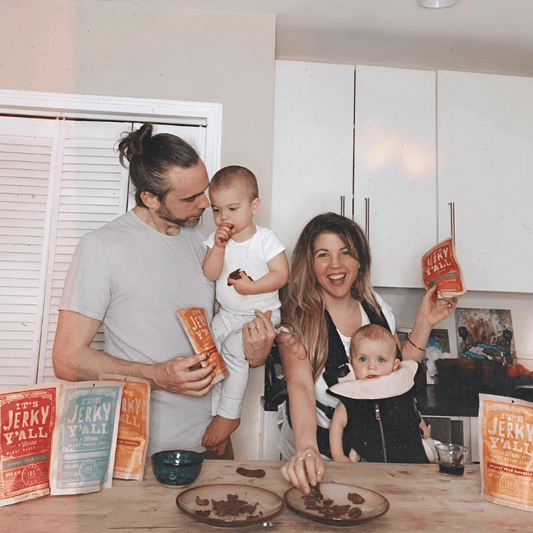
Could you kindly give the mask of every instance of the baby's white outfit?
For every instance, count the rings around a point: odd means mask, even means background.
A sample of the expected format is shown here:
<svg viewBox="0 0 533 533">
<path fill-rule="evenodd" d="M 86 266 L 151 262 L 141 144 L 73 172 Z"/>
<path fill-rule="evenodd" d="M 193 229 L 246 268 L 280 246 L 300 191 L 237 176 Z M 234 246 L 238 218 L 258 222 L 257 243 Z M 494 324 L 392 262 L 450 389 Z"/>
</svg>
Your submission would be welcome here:
<svg viewBox="0 0 533 533">
<path fill-rule="evenodd" d="M 271 321 L 275 327 L 280 321 L 280 302 L 278 291 L 255 295 L 240 295 L 233 286 L 228 286 L 227 282 L 229 274 L 238 269 L 243 271 L 255 281 L 269 273 L 268 262 L 286 249 L 272 230 L 256 225 L 256 233 L 245 242 L 236 242 L 230 239 L 226 245 L 223 270 L 216 284 L 216 298 L 220 305 L 220 309 L 214 317 L 211 326 L 212 334 L 218 349 L 229 371 L 229 375 L 214 386 L 212 393 L 212 412 L 229 419 L 239 419 L 248 380 L 249 364 L 244 354 L 242 340 L 242 326 L 256 318 L 255 310 L 272 311 Z M 214 231 L 204 243 L 210 248 L 214 247 Z"/>
</svg>

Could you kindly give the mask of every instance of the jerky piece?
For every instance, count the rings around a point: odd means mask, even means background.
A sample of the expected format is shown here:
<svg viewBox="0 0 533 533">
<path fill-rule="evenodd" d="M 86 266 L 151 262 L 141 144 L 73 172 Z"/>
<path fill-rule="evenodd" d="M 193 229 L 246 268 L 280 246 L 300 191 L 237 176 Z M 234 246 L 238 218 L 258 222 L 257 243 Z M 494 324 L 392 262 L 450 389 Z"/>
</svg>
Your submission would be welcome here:
<svg viewBox="0 0 533 533">
<path fill-rule="evenodd" d="M 348 516 L 353 519 L 357 519 L 358 518 L 362 515 L 362 511 L 361 508 L 357 507 L 353 507 L 348 513 Z"/>
<path fill-rule="evenodd" d="M 355 504 L 363 504 L 365 501 L 365 499 L 360 495 L 356 493 L 349 493 L 347 496 L 348 500 Z"/>
<path fill-rule="evenodd" d="M 236 280 L 240 279 L 240 269 L 237 269 L 235 270 L 229 274 L 228 278 L 231 279 Z M 229 283 L 228 284 L 229 286 Z"/>
<path fill-rule="evenodd" d="M 259 503 L 252 505 L 248 502 L 239 499 L 238 495 L 227 494 L 227 500 L 211 500 L 213 506 L 215 511 L 218 516 L 237 516 L 242 513 L 252 514 Z"/>
<path fill-rule="evenodd" d="M 198 495 L 196 498 L 196 504 L 201 506 L 205 506 L 209 504 L 209 500 L 207 499 L 201 499 Z"/>
<path fill-rule="evenodd" d="M 248 277 L 252 282 L 254 280 L 248 275 L 247 275 L 245 271 L 241 271 L 240 269 L 236 269 L 236 270 L 232 272 L 228 275 L 228 279 L 237 280 L 241 278 L 241 274 Z M 231 285 L 228 280 L 228 286 L 232 286 Z"/>
<path fill-rule="evenodd" d="M 258 504 L 257 502 L 255 505 L 247 504 L 241 507 L 239 511 L 241 513 L 246 514 L 253 514 Z"/>
<path fill-rule="evenodd" d="M 321 493 L 319 484 L 316 485 L 312 485 L 311 488 L 311 492 L 310 494 L 315 497 L 322 499 L 323 497 Z"/>
<path fill-rule="evenodd" d="M 326 518 L 341 518 L 348 513 L 351 507 L 350 505 L 334 505 L 332 506 L 326 506 L 322 507 L 318 512 Z"/>
<path fill-rule="evenodd" d="M 240 467 L 235 471 L 239 474 L 246 477 L 259 478 L 261 478 L 265 476 L 265 471 L 261 469 L 251 470 L 241 467 Z"/>
<path fill-rule="evenodd" d="M 195 516 L 196 515 L 204 517 L 208 517 L 210 515 L 211 511 L 209 510 L 196 510 L 195 512 Z"/>
<path fill-rule="evenodd" d="M 305 506 L 305 508 L 309 510 L 317 510 L 321 509 L 321 502 L 324 498 L 321 492 L 318 484 L 315 486 L 311 486 L 311 490 L 310 494 L 301 496 Z"/>
</svg>

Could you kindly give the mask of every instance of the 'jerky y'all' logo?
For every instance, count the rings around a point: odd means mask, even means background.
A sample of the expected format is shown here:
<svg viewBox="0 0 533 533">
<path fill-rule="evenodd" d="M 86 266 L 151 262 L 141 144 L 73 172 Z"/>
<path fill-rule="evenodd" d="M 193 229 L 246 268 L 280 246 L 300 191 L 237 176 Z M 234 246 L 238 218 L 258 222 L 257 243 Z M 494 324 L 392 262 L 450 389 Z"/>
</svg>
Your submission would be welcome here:
<svg viewBox="0 0 533 533">
<path fill-rule="evenodd" d="M 140 414 L 142 405 L 142 400 L 139 398 L 126 398 L 122 397 L 121 411 L 120 422 L 138 427 L 141 427 L 138 418 Z"/>
<path fill-rule="evenodd" d="M 425 259 L 424 266 L 425 272 L 426 270 L 426 275 L 430 275 L 435 272 L 451 267 L 452 265 L 448 256 L 449 254 L 449 249 L 446 247 L 444 247 L 439 249 Z"/>
<path fill-rule="evenodd" d="M 84 435 L 97 434 L 109 434 L 109 430 L 108 426 L 112 407 L 111 403 L 107 402 L 99 405 L 83 405 L 75 404 L 74 412 L 71 418 L 67 419 L 69 433 L 69 437 L 76 438 L 78 434 Z"/>
<path fill-rule="evenodd" d="M 9 445 L 13 443 L 13 439 L 20 441 L 39 438 L 48 438 L 48 433 L 45 425 L 50 413 L 50 405 L 44 405 L 39 406 L 39 402 L 17 402 L 14 409 L 10 409 L 7 414 L 7 425 L 3 425 L 3 435 L 6 440 L 6 444 Z"/>
<path fill-rule="evenodd" d="M 522 416 L 517 416 L 509 415 L 500 417 L 495 416 L 491 426 L 488 430 L 490 441 L 492 448 L 497 448 L 500 446 L 505 450 L 509 450 L 533 456 L 533 424 L 525 423 Z"/>
</svg>

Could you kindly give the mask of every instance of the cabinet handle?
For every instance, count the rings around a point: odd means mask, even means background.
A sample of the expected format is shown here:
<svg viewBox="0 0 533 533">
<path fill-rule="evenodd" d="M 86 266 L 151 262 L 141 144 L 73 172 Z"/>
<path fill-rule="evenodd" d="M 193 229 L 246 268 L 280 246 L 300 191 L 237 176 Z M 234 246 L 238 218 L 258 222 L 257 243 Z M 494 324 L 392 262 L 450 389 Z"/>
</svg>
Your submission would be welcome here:
<svg viewBox="0 0 533 533">
<path fill-rule="evenodd" d="M 340 199 L 340 214 L 341 216 L 345 216 L 345 196 L 341 196 Z"/>
<path fill-rule="evenodd" d="M 371 198 L 368 197 L 364 198 L 365 206 L 365 216 L 364 231 L 367 241 L 369 241 L 370 221 L 370 199 Z"/>
<path fill-rule="evenodd" d="M 451 230 L 451 236 L 455 236 L 455 203 L 453 202 L 449 202 L 450 210 Z"/>
</svg>

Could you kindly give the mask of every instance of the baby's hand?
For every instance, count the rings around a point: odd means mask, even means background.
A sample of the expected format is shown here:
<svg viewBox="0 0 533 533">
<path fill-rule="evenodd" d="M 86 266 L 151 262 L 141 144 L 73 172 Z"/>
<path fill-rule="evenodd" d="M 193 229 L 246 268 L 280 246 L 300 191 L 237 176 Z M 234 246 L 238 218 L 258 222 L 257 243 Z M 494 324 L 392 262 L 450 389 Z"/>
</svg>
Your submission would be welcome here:
<svg viewBox="0 0 533 533">
<path fill-rule="evenodd" d="M 229 224 L 222 224 L 217 230 L 214 237 L 214 241 L 215 245 L 219 247 L 224 248 L 229 240 L 233 234 L 233 226 Z"/>
<path fill-rule="evenodd" d="M 252 278 L 246 274 L 246 272 L 238 270 L 230 274 L 227 281 L 230 286 L 234 286 L 236 292 L 242 295 L 248 295 L 252 294 L 251 289 L 253 282 Z"/>
</svg>

